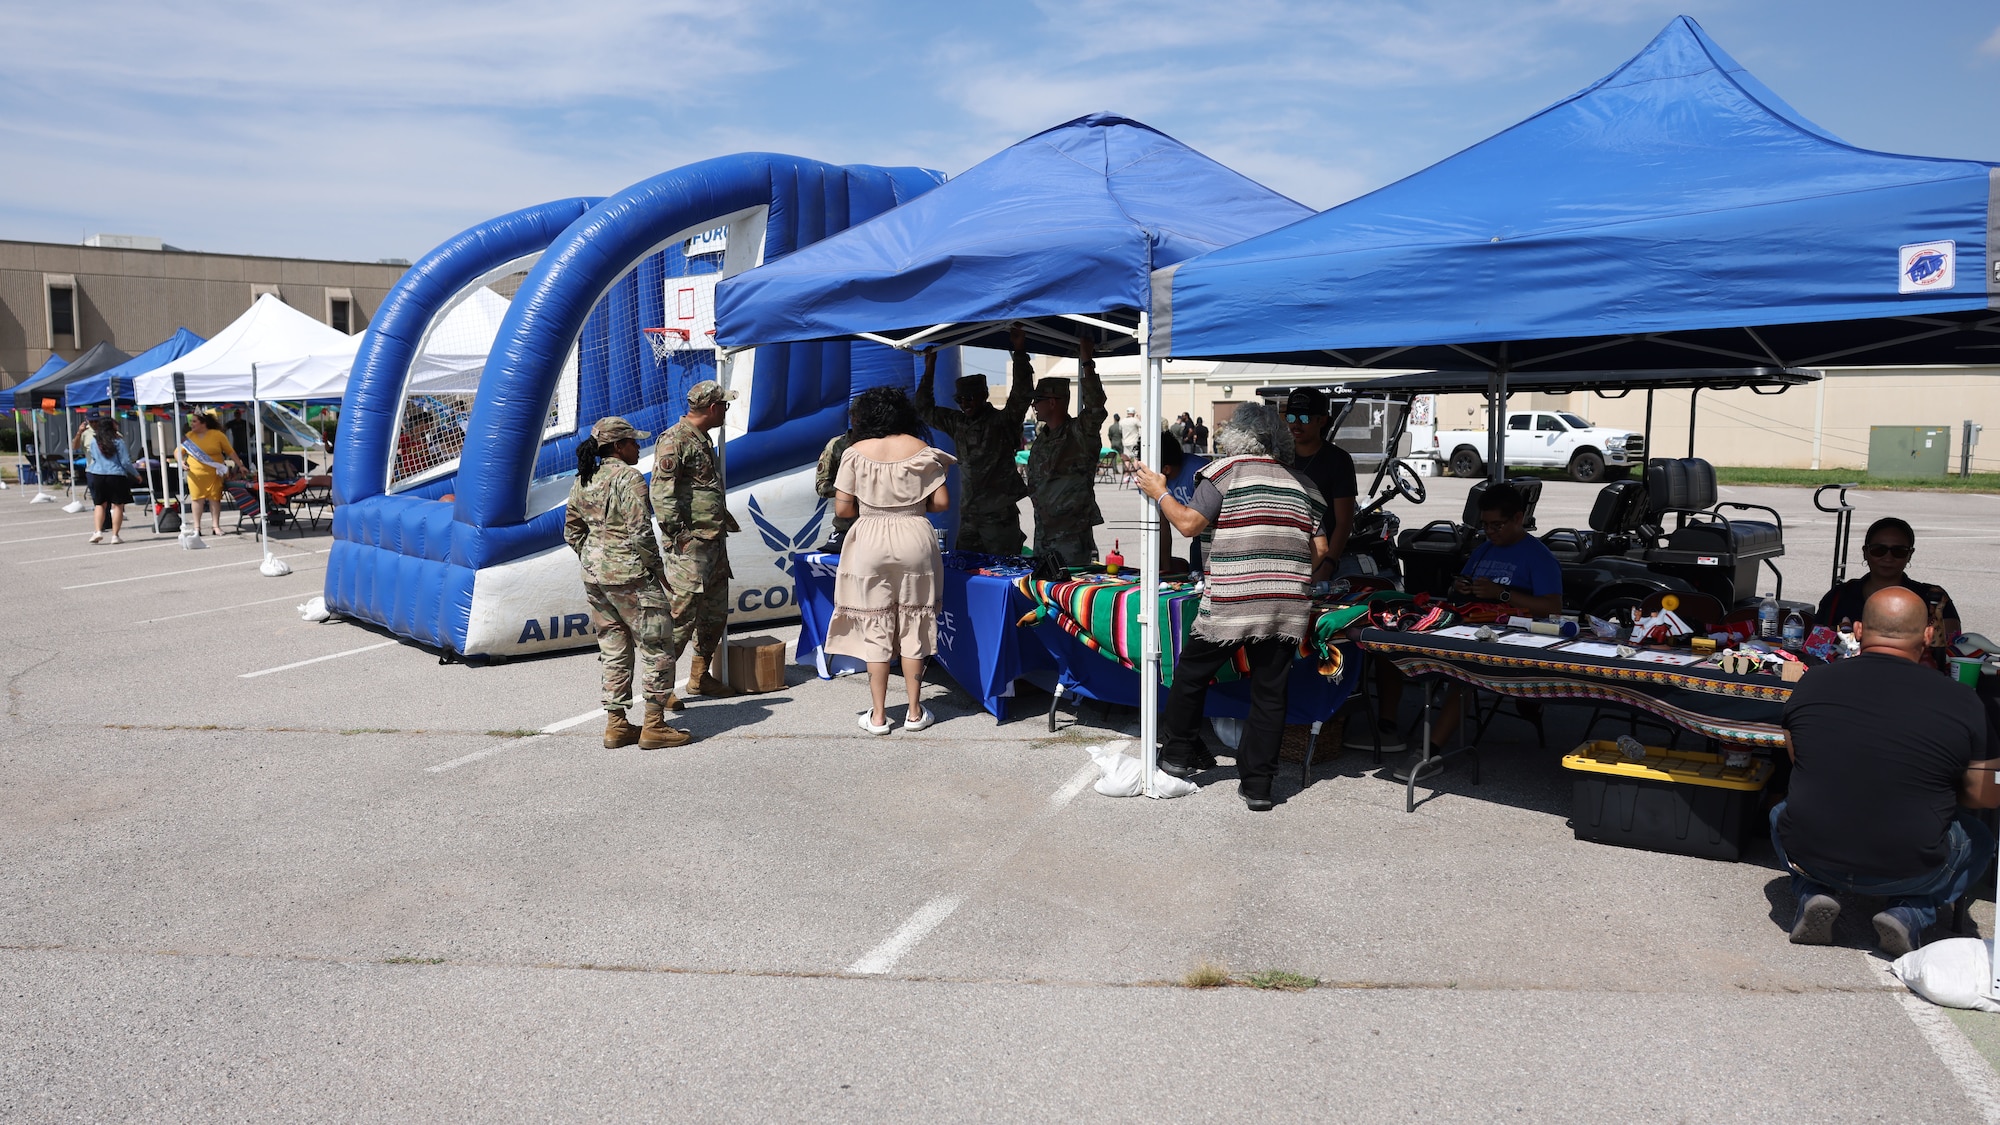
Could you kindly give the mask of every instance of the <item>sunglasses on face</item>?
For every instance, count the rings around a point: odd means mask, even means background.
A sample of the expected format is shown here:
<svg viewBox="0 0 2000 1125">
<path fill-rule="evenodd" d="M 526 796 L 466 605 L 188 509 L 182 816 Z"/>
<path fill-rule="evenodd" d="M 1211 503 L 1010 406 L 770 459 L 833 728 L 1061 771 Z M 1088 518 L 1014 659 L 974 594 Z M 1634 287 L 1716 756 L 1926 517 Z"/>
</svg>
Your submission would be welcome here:
<svg viewBox="0 0 2000 1125">
<path fill-rule="evenodd" d="M 1314 422 L 1318 416 L 1314 415 L 1292 413 L 1288 413 L 1284 415 L 1285 422 L 1293 424 L 1310 424 Z"/>
<path fill-rule="evenodd" d="M 1908 559 L 1913 554 L 1914 546 L 1895 544 L 1873 543 L 1865 546 L 1864 553 L 1871 558 L 1892 557 L 1899 560 Z"/>
</svg>

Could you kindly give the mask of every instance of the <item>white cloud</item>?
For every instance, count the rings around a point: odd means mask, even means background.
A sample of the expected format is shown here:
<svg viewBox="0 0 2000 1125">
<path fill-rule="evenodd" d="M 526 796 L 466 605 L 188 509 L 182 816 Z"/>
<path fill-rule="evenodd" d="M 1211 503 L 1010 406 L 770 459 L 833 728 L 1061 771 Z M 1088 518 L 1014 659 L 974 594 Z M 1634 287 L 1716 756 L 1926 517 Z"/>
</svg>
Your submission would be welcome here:
<svg viewBox="0 0 2000 1125">
<path fill-rule="evenodd" d="M 1995 31 L 1986 39 L 1982 43 L 1980 47 L 1981 53 L 1993 56 L 2000 56 L 2000 27 L 1996 27 Z"/>
</svg>

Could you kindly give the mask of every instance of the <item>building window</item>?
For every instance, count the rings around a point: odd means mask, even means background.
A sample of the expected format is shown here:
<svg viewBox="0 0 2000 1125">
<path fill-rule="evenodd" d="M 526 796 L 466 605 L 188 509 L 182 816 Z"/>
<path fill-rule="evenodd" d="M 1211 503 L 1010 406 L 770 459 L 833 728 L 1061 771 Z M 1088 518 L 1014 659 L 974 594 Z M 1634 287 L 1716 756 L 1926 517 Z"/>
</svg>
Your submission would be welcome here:
<svg viewBox="0 0 2000 1125">
<path fill-rule="evenodd" d="M 66 287 L 48 289 L 50 327 L 51 333 L 56 336 L 67 336 L 73 339 L 76 335 L 74 289 Z"/>
<path fill-rule="evenodd" d="M 350 318 L 351 302 L 345 299 L 332 299 L 329 304 L 329 319 L 331 327 L 340 332 L 346 334 L 351 333 Z"/>
</svg>

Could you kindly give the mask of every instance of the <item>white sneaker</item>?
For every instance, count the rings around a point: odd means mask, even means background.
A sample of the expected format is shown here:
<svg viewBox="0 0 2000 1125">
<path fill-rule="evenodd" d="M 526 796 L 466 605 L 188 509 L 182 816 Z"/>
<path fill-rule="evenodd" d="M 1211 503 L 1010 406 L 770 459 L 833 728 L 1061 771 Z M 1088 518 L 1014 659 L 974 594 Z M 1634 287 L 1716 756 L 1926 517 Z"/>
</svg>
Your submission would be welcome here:
<svg viewBox="0 0 2000 1125">
<path fill-rule="evenodd" d="M 914 720 L 910 719 L 906 712 L 906 718 L 903 724 L 903 729 L 907 732 L 913 733 L 922 731 L 931 727 L 935 721 L 935 714 L 926 708 L 922 710 L 921 717 Z"/>
<path fill-rule="evenodd" d="M 122 537 L 117 534 L 113 534 L 108 541 L 112 544 L 122 544 Z"/>
<path fill-rule="evenodd" d="M 96 531 L 89 538 L 88 542 L 92 544 L 97 544 L 102 542 L 104 538 L 104 534 L 100 531 Z"/>
<path fill-rule="evenodd" d="M 893 723 L 889 722 L 885 713 L 885 721 L 879 728 L 870 722 L 871 709 L 864 709 L 857 714 L 857 721 L 860 728 L 866 732 L 878 736 L 890 734 L 893 728 Z"/>
</svg>

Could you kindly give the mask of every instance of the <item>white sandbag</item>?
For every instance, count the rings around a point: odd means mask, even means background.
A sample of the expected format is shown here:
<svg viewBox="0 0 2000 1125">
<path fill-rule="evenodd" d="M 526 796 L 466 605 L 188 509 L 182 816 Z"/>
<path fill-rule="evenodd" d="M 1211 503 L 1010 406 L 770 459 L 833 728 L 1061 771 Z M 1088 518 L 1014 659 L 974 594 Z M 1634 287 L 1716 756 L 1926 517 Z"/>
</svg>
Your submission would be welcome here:
<svg viewBox="0 0 2000 1125">
<path fill-rule="evenodd" d="M 316 596 L 307 602 L 300 605 L 297 608 L 303 620 L 310 622 L 324 622 L 332 616 L 326 607 L 324 596 Z"/>
<path fill-rule="evenodd" d="M 1115 797 L 1128 797 L 1142 795 L 1144 768 L 1140 760 L 1122 753 L 1130 744 L 1129 740 L 1119 740 L 1086 749 L 1102 774 L 1093 787 L 1099 794 Z M 1156 770 L 1154 774 L 1154 796 L 1160 798 L 1176 798 L 1194 793 L 1200 787 L 1189 781 Z"/>
<path fill-rule="evenodd" d="M 2000 1001 L 1996 1001 L 1992 990 L 1991 945 L 1989 940 L 1968 937 L 1947 939 L 1930 944 L 1906 954 L 1893 963 L 1892 969 L 1898 978 L 1915 993 L 1937 1005 L 1990 1012 L 2000 1012 Z"/>
</svg>

